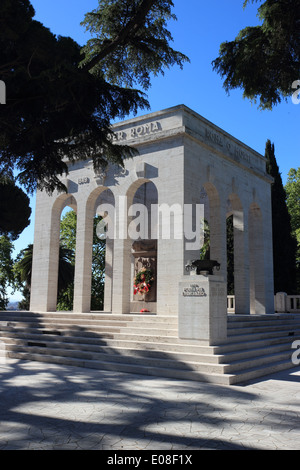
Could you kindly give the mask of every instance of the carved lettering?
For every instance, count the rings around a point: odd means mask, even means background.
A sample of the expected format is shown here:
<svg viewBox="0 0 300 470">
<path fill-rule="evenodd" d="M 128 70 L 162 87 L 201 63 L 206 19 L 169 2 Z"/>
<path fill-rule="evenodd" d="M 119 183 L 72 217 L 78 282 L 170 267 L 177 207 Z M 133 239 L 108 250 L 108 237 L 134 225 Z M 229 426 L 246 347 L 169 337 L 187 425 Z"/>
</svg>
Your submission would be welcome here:
<svg viewBox="0 0 300 470">
<path fill-rule="evenodd" d="M 250 157 L 248 153 L 247 153 L 243 150 L 237 147 L 235 147 L 234 152 L 234 159 L 239 162 L 242 160 L 248 163 L 249 165 L 250 161 Z"/>
<path fill-rule="evenodd" d="M 119 131 L 115 133 L 114 132 L 113 139 L 115 141 L 121 141 L 126 140 L 127 136 L 125 132 L 123 131 Z"/>
<path fill-rule="evenodd" d="M 130 136 L 133 138 L 141 137 L 147 135 L 149 135 L 156 132 L 160 130 L 161 126 L 158 122 L 151 122 L 153 123 L 149 123 L 135 127 L 130 130 Z"/>
<path fill-rule="evenodd" d="M 224 143 L 223 141 L 223 137 L 220 135 L 216 133 L 211 131 L 208 129 L 205 130 L 205 135 L 206 139 L 222 147 L 223 147 Z"/>
<path fill-rule="evenodd" d="M 188 287 L 183 288 L 182 296 L 197 296 L 199 297 L 206 296 L 206 294 L 205 289 L 201 287 L 197 284 L 192 284 Z"/>
<path fill-rule="evenodd" d="M 84 184 L 88 184 L 90 181 L 91 180 L 87 177 L 82 177 L 78 179 L 78 184 L 80 185 Z"/>
</svg>

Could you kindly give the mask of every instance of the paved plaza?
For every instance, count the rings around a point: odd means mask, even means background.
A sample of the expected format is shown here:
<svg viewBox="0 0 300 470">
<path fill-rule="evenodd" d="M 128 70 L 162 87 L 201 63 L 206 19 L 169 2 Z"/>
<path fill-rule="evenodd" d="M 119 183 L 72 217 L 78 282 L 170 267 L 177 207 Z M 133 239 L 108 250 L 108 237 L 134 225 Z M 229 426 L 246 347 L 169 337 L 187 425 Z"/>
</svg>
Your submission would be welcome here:
<svg viewBox="0 0 300 470">
<path fill-rule="evenodd" d="M 83 450 L 136 451 L 171 450 L 175 451 L 202 450 L 300 450 L 300 367 L 281 372 L 242 386 L 225 386 L 170 379 L 134 375 L 35 362 L 9 360 L 0 365 L 0 450 Z"/>
</svg>

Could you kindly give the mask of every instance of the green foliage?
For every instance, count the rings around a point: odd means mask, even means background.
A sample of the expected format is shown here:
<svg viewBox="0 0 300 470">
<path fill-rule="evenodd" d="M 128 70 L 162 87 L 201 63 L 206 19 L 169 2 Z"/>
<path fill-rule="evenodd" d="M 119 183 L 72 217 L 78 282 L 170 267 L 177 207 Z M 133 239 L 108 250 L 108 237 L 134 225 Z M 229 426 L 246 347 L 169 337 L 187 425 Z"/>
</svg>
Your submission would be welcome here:
<svg viewBox="0 0 300 470">
<path fill-rule="evenodd" d="M 29 308 L 32 266 L 33 250 L 33 246 L 31 243 L 27 248 L 23 250 L 18 254 L 14 267 L 14 275 L 18 286 L 22 293 L 24 298 L 21 302 L 21 306 L 24 308 Z M 74 251 L 60 244 L 59 255 L 58 289 L 58 299 L 63 295 L 73 281 L 74 277 Z"/>
<path fill-rule="evenodd" d="M 271 188 L 272 212 L 273 248 L 274 272 L 274 292 L 284 292 L 291 294 L 296 293 L 296 242 L 292 233 L 291 222 L 291 218 L 288 209 L 286 199 L 286 193 L 282 181 L 281 175 L 276 161 L 274 143 L 273 145 L 269 139 L 266 143 L 265 155 L 267 160 L 267 172 L 273 177 L 274 181 Z"/>
<path fill-rule="evenodd" d="M 94 218 L 93 235 L 92 274 L 91 301 L 91 310 L 103 310 L 105 270 L 105 249 L 106 245 L 104 240 L 100 240 L 97 235 L 96 232 L 97 225 L 101 219 L 100 215 Z M 61 246 L 73 252 L 72 264 L 75 265 L 76 239 L 76 229 L 77 217 L 75 212 L 71 210 L 64 215 L 61 222 Z M 72 280 L 69 285 L 64 290 L 60 291 L 57 308 L 60 310 L 72 310 L 73 303 L 74 284 Z"/>
<path fill-rule="evenodd" d="M 207 220 L 204 220 L 203 222 L 203 226 L 204 236 L 203 245 L 200 250 L 200 260 L 209 259 L 210 259 L 210 231 L 209 224 Z"/>
<path fill-rule="evenodd" d="M 297 268 L 297 290 L 300 294 L 300 167 L 297 169 L 291 169 L 288 174 L 287 184 L 286 182 L 285 188 L 287 195 L 287 205 L 291 219 L 291 225 L 293 234 L 297 241 L 297 254 L 296 258 Z"/>
<path fill-rule="evenodd" d="M 97 216 L 94 219 L 93 244 L 92 272 L 91 304 L 91 310 L 103 310 L 104 300 L 104 294 L 105 272 L 105 260 L 106 244 L 105 240 L 99 239 L 96 233 L 97 226 L 103 217 Z"/>
<path fill-rule="evenodd" d="M 188 60 L 186 56 L 172 49 L 169 44 L 173 39 L 167 28 L 167 21 L 175 20 L 176 16 L 172 12 L 173 2 L 169 0 L 132 0 L 128 1 L 120 0 L 99 0 L 99 5 L 97 9 L 87 14 L 82 23 L 91 34 L 95 35 L 83 49 L 86 59 L 81 63 L 91 69 L 95 73 L 102 75 L 108 82 L 127 87 L 133 87 L 136 83 L 144 89 L 148 89 L 150 85 L 150 75 L 164 74 L 164 69 L 177 64 L 182 68 L 184 62 Z"/>
<path fill-rule="evenodd" d="M 292 230 L 295 234 L 300 228 L 300 167 L 297 169 L 292 168 L 289 172 L 287 182 L 285 188 L 287 195 L 287 204 L 291 217 Z"/>
<path fill-rule="evenodd" d="M 22 189 L 15 185 L 14 181 L 10 178 L 2 178 L 0 180 L 0 234 L 9 236 L 12 240 L 16 239 L 29 224 L 30 222 L 31 209 L 29 205 L 29 198 L 22 190 Z"/>
<path fill-rule="evenodd" d="M 233 216 L 229 216 L 226 220 L 227 247 L 227 295 L 234 295 L 234 237 L 233 220 Z M 208 221 L 204 220 L 203 226 L 204 232 L 204 242 L 202 247 L 200 250 L 200 260 L 210 259 L 210 229 Z"/>
<path fill-rule="evenodd" d="M 7 294 L 7 289 L 9 286 L 14 287 L 13 261 L 12 259 L 13 245 L 10 239 L 6 236 L 1 236 L 0 239 L 0 310 L 6 310 L 7 305 L 9 300 Z"/>
<path fill-rule="evenodd" d="M 227 92 L 236 88 L 243 89 L 245 97 L 255 102 L 259 101 L 259 108 L 264 109 L 270 109 L 292 94 L 292 84 L 300 75 L 300 0 L 267 0 L 258 8 L 258 15 L 262 24 L 254 27 L 247 27 L 240 32 L 234 41 L 221 43 L 219 57 L 213 61 L 213 67 L 224 79 L 224 87 Z M 250 0 L 245 0 L 244 5 L 245 7 Z"/>
<path fill-rule="evenodd" d="M 23 297 L 19 303 L 17 308 L 24 310 L 29 310 L 30 306 L 30 290 L 32 267 L 32 262 L 33 246 L 31 243 L 27 248 L 23 249 L 17 256 L 13 267 L 16 287 L 21 293 Z"/>
<path fill-rule="evenodd" d="M 230 295 L 234 295 L 235 292 L 234 287 L 234 234 L 233 217 L 232 215 L 228 217 L 227 217 L 226 221 L 227 239 L 227 294 Z"/>
<path fill-rule="evenodd" d="M 125 158 L 134 156 L 135 150 L 125 145 L 115 145 L 112 139 L 111 122 L 150 107 L 144 93 L 129 86 L 119 86 L 120 83 L 134 83 L 136 79 L 145 86 L 149 83 L 149 74 L 162 72 L 163 68 L 181 62 L 184 58 L 167 46 L 167 41 L 171 37 L 165 27 L 166 20 L 170 19 L 171 1 L 139 1 L 120 0 L 100 1 L 97 20 L 89 26 L 91 15 L 86 18 L 86 26 L 101 37 L 92 40 L 84 49 L 71 38 L 53 35 L 50 30 L 34 19 L 34 11 L 29 0 L 1 0 L 0 12 L 0 78 L 6 82 L 7 104 L 0 107 L 0 170 L 5 174 L 14 170 L 18 171 L 18 179 L 29 192 L 37 187 L 51 193 L 55 189 L 66 190 L 58 177 L 68 172 L 67 162 L 92 158 L 95 169 L 99 169 L 111 162 L 122 165 Z M 130 63 L 135 52 L 135 62 L 132 69 Z M 107 43 L 113 43 L 108 51 Z M 134 21 L 132 33 L 128 34 Z M 93 64 L 89 63 L 92 56 Z"/>
</svg>

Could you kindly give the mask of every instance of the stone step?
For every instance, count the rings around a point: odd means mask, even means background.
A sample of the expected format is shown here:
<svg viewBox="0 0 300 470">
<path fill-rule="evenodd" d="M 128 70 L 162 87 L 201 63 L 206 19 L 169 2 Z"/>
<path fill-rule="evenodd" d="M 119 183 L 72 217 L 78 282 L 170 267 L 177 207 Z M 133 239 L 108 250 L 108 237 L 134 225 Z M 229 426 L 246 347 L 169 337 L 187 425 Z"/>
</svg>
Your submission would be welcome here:
<svg viewBox="0 0 300 470">
<path fill-rule="evenodd" d="M 283 314 L 250 314 L 252 315 L 244 314 L 229 314 L 227 315 L 228 323 L 241 322 L 257 322 L 264 321 L 264 322 L 268 321 L 272 322 L 273 321 L 278 321 L 285 320 L 283 321 L 292 320 L 300 320 L 300 315 L 298 314 L 290 314 L 287 313 Z"/>
<path fill-rule="evenodd" d="M 49 344 L 36 339 L 15 341 L 13 344 L 7 340 L 6 345 L 8 354 L 21 352 L 23 353 L 28 352 L 36 354 L 44 354 L 52 357 L 57 355 L 67 358 L 72 357 L 76 359 L 83 359 L 87 361 L 106 361 L 109 357 L 109 362 L 117 362 L 150 366 L 158 365 L 163 368 L 178 369 L 182 368 L 203 373 L 216 374 L 223 373 L 235 373 L 256 367 L 260 367 L 265 364 L 290 360 L 291 354 L 290 350 L 271 350 L 266 348 L 267 354 L 262 355 L 260 349 L 252 358 L 250 354 L 243 358 L 237 354 L 234 356 L 227 355 L 224 358 L 210 355 L 190 354 L 186 354 L 170 352 L 154 351 L 126 349 L 118 349 L 106 348 L 106 353 L 101 346 L 101 352 L 98 352 L 99 347 L 95 349 L 83 344 L 78 345 L 70 344 L 68 346 L 53 342 Z M 229 364 L 221 362 L 230 359 Z M 221 363 L 215 365 L 216 360 Z"/>
<path fill-rule="evenodd" d="M 88 360 L 70 357 L 55 356 L 51 356 L 44 354 L 40 354 L 29 352 L 24 352 L 8 351 L 7 357 L 25 360 L 53 363 L 76 366 L 77 367 L 84 367 L 102 370 L 108 370 L 112 371 L 151 376 L 161 377 L 174 378 L 204 382 L 208 382 L 218 384 L 229 385 L 234 377 L 226 374 L 214 374 L 201 372 L 190 370 L 163 368 L 158 365 L 154 366 L 150 366 L 124 363 L 120 363 L 107 361 Z"/>
<path fill-rule="evenodd" d="M 33 360 L 62 363 L 102 369 L 116 370 L 142 374 L 181 378 L 218 383 L 236 384 L 278 370 L 291 367 L 292 341 L 300 337 L 300 329 L 297 324 L 299 317 L 294 321 L 291 315 L 288 320 L 291 324 L 282 323 L 282 316 L 266 320 L 266 315 L 244 321 L 244 318 L 228 318 L 228 339 L 225 344 L 213 346 L 204 346 L 197 341 L 179 339 L 177 333 L 177 318 L 166 316 L 161 317 L 154 315 L 122 315 L 100 314 L 95 320 L 95 314 L 54 313 L 39 315 L 17 313 L 9 317 L 9 321 L 5 321 L 9 314 L 0 314 L 0 333 L 1 355 L 5 354 L 11 357 Z"/>
<path fill-rule="evenodd" d="M 293 367 L 292 363 L 285 361 L 279 361 L 244 370 L 234 374 L 226 373 L 219 374 L 215 373 L 214 374 L 190 370 L 163 368 L 158 365 L 150 367 L 150 366 L 131 364 L 125 364 L 107 361 L 94 361 L 70 357 L 52 356 L 30 352 L 15 352 L 11 351 L 6 354 L 7 357 L 26 360 L 53 363 L 104 370 L 151 376 L 164 377 L 212 383 L 223 385 L 235 385 L 247 382 L 248 381 L 257 378 L 283 370 L 289 369 Z"/>
<path fill-rule="evenodd" d="M 246 341 L 233 342 L 227 341 L 229 342 L 223 344 L 216 347 L 215 351 L 219 354 L 228 354 L 243 351 L 247 352 L 253 350 L 263 349 L 266 347 L 271 347 L 275 345 L 282 345 L 280 344 L 290 345 L 294 340 L 299 338 L 299 336 L 294 337 L 290 337 L 285 334 L 282 336 L 278 334 L 274 336 L 266 339 L 265 337 L 261 338 L 253 338 L 252 336 Z"/>
<path fill-rule="evenodd" d="M 271 330 L 267 329 L 260 331 L 256 332 L 256 329 L 252 332 L 244 333 L 240 332 L 240 334 L 229 334 L 226 342 L 232 344 L 237 343 L 239 344 L 245 342 L 259 340 L 270 340 L 278 337 L 283 338 L 283 337 L 292 339 L 298 337 L 300 333 L 300 329 L 296 328 L 292 329 L 291 328 L 286 330 L 278 329 Z"/>
<path fill-rule="evenodd" d="M 84 343 L 63 343 L 55 341 L 45 341 L 35 338 L 20 339 L 6 338 L 5 342 L 8 350 L 22 350 L 42 347 L 46 354 L 57 354 L 65 356 L 83 357 L 84 356 L 89 359 L 102 359 L 109 354 L 112 358 L 115 354 L 120 362 L 120 356 L 126 361 L 131 357 L 148 361 L 153 358 L 165 360 L 167 358 L 177 362 L 176 364 L 172 362 L 174 368 L 179 363 L 195 363 L 218 364 L 225 365 L 226 370 L 233 372 L 243 369 L 267 363 L 272 359 L 281 360 L 291 358 L 291 346 L 286 344 L 278 346 L 268 347 L 246 352 L 241 352 L 224 355 L 185 352 L 177 350 L 171 351 L 168 349 L 151 350 L 131 347 L 126 348 L 106 346 L 92 345 Z"/>
<path fill-rule="evenodd" d="M 83 343 L 65 342 L 52 340 L 48 340 L 44 338 L 14 338 L 10 337 L 4 339 L 3 343 L 7 346 L 7 349 L 17 346 L 24 348 L 25 347 L 39 346 L 50 349 L 57 349 L 83 352 L 101 354 L 112 354 L 142 358 L 159 358 L 164 359 L 169 356 L 170 356 L 177 361 L 192 362 L 206 362 L 216 364 L 220 363 L 219 359 L 223 356 L 198 351 L 194 353 L 190 351 L 184 351 L 179 349 L 178 345 L 170 345 L 174 348 L 173 350 L 169 347 L 164 348 L 163 344 L 158 345 L 157 349 L 142 349 L 139 344 L 137 348 L 133 344 L 129 344 L 128 347 L 124 347 L 107 345 L 102 345 Z"/>
<path fill-rule="evenodd" d="M 170 353 L 162 353 L 159 358 L 155 357 L 145 356 L 141 357 L 137 352 L 127 351 L 125 355 L 121 354 L 119 350 L 110 351 L 110 353 L 98 352 L 73 349 L 72 350 L 60 347 L 48 347 L 46 343 L 28 342 L 28 345 L 19 345 L 7 344 L 6 350 L 8 354 L 15 352 L 42 354 L 53 357 L 60 356 L 58 357 L 80 359 L 86 361 L 86 367 L 88 367 L 89 361 L 110 362 L 141 366 L 166 368 L 175 370 L 179 369 L 202 372 L 211 374 L 216 373 L 224 373 L 228 367 L 227 365 L 215 363 L 203 362 L 199 358 L 195 361 L 195 356 L 190 360 L 183 361 L 175 357 Z"/>
<path fill-rule="evenodd" d="M 287 370 L 295 368 L 296 366 L 292 364 L 291 360 L 282 360 L 284 361 L 273 362 L 259 366 L 261 367 L 256 366 L 252 368 L 237 372 L 231 376 L 230 383 L 232 385 L 236 385 L 245 384 L 252 380 L 282 371 L 283 370 Z"/>
<path fill-rule="evenodd" d="M 27 323 L 15 322 L 8 322 L 5 326 L 0 324 L 1 330 L 11 331 L 12 329 L 17 330 L 26 330 L 31 331 L 33 330 L 50 332 L 51 330 L 58 333 L 62 331 L 70 331 L 70 333 L 76 334 L 81 330 L 83 335 L 89 334 L 90 332 L 108 334 L 114 335 L 119 334 L 128 334 L 135 336 L 144 335 L 158 337 L 162 334 L 165 336 L 169 336 L 173 337 L 177 335 L 177 329 L 157 328 L 130 327 L 110 326 L 88 325 L 72 325 L 60 323 L 55 325 L 55 329 L 53 329 L 53 324 L 49 324 L 47 323 L 35 325 L 30 324 L 29 327 Z"/>
<path fill-rule="evenodd" d="M 59 332 L 64 334 L 42 334 L 34 332 L 22 331 L 18 330 L 17 332 L 13 330 L 2 332 L 0 331 L 0 338 L 5 342 L 17 340 L 24 341 L 28 341 L 55 342 L 75 344 L 73 345 L 79 347 L 83 345 L 89 345 L 98 347 L 117 348 L 123 348 L 128 349 L 130 348 L 150 351 L 154 350 L 159 351 L 179 352 L 206 355 L 215 355 L 216 347 L 214 346 L 201 346 L 197 344 L 181 342 L 178 338 L 174 338 L 174 342 L 163 342 L 164 337 L 159 337 L 157 342 L 149 342 L 138 340 L 122 340 L 104 337 L 103 335 L 89 336 L 69 335 L 67 331 Z"/>
<path fill-rule="evenodd" d="M 165 323 L 174 324 L 178 324 L 178 317 L 173 315 L 169 315 L 141 314 L 122 314 L 100 313 L 84 313 L 62 312 L 57 312 L 37 314 L 25 311 L 9 312 L 9 311 L 0 312 L 0 320 L 9 321 L 7 320 L 16 321 L 34 321 L 49 320 L 47 321 L 56 320 L 54 321 L 69 320 L 75 323 L 81 320 L 88 321 L 129 322 L 155 322 L 155 324 L 161 324 Z"/>
<path fill-rule="evenodd" d="M 293 323 L 277 324 L 271 324 L 266 325 L 258 324 L 257 326 L 239 325 L 235 327 L 228 328 L 228 336 L 243 334 L 249 334 L 262 332 L 269 331 L 280 331 L 299 330 L 300 328 L 300 323 L 296 323 L 292 322 Z"/>
</svg>

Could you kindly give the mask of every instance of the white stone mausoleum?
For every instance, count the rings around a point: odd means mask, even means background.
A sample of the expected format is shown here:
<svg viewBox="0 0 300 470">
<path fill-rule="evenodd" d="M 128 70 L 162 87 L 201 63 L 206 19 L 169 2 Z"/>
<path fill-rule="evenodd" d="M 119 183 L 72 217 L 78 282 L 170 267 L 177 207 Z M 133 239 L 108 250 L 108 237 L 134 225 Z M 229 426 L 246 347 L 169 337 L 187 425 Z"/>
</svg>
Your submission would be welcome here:
<svg viewBox="0 0 300 470">
<path fill-rule="evenodd" d="M 116 314 L 138 313 L 143 308 L 156 315 L 179 315 L 179 337 L 194 338 L 209 342 L 223 340 L 224 325 L 227 317 L 227 242 L 226 219 L 232 215 L 234 232 L 234 276 L 235 314 L 274 313 L 271 205 L 271 179 L 266 172 L 266 161 L 264 157 L 185 106 L 181 105 L 175 107 L 122 122 L 114 127 L 116 145 L 123 142 L 134 147 L 139 151 L 137 156 L 125 160 L 123 169 L 111 164 L 100 174 L 95 173 L 91 161 L 82 161 L 69 165 L 69 172 L 64 181 L 68 189 L 68 194 L 38 192 L 36 202 L 35 229 L 30 308 L 32 312 L 56 312 L 61 213 L 67 205 L 77 212 L 76 256 L 74 288 L 74 312 L 90 312 L 91 296 L 93 221 L 96 214 L 102 215 L 106 224 L 106 257 L 104 311 Z M 185 269 L 188 262 L 199 258 L 200 222 L 203 218 L 208 222 L 210 233 L 210 259 L 220 263 L 220 270 L 198 275 Z M 134 293 L 134 277 L 142 268 L 149 269 L 153 275 L 150 292 L 143 295 Z"/>
</svg>

